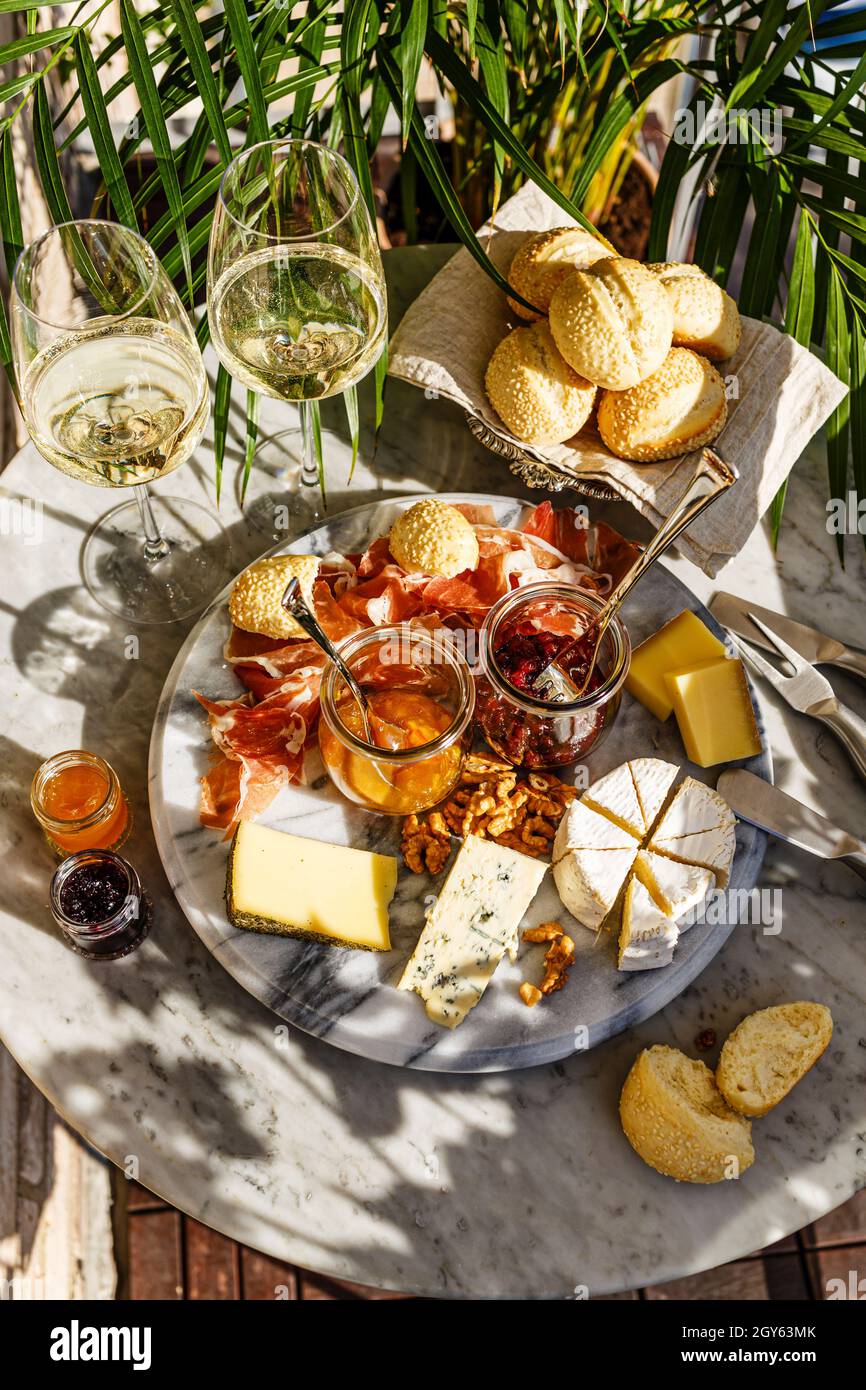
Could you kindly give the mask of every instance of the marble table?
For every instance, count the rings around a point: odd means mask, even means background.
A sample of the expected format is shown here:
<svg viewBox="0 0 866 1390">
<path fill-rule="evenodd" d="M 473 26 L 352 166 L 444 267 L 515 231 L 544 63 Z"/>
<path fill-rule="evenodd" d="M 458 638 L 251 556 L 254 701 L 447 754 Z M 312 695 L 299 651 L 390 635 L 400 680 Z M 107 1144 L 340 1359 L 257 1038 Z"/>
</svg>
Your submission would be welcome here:
<svg viewBox="0 0 866 1390">
<path fill-rule="evenodd" d="M 866 913 L 861 882 L 846 870 L 776 844 L 765 860 L 762 886 L 782 889 L 782 931 L 738 926 L 710 965 L 674 1003 L 638 1028 L 565 1062 L 509 1074 L 446 1076 L 400 1070 L 347 1055 L 288 1027 L 245 993 L 205 950 L 169 895 L 150 831 L 145 778 L 147 746 L 159 691 L 185 631 L 177 627 L 128 630 L 92 603 L 79 583 L 79 553 L 86 529 L 112 498 L 58 475 L 27 446 L 0 479 L 3 567 L 0 583 L 0 793 L 4 880 L 0 911 L 0 1035 L 22 1066 L 72 1126 L 130 1175 L 195 1218 L 284 1260 L 360 1282 L 445 1297 L 591 1297 L 697 1272 L 766 1245 L 835 1207 L 866 1182 L 866 967 Z M 711 1027 L 721 1040 L 745 1012 L 797 996 L 821 1000 L 832 1008 L 836 1035 L 818 1070 L 753 1130 L 758 1160 L 741 1181 L 704 1188 L 675 1184 L 644 1167 L 625 1142 L 616 1119 L 619 1088 L 638 1048 L 660 1041 L 695 1052 L 694 1038 Z M 51 860 L 28 810 L 28 781 L 42 756 L 72 745 L 108 755 L 132 799 L 136 823 L 128 848 L 156 902 L 156 927 L 142 949 L 118 963 L 89 964 L 66 950 L 46 910 Z M 761 527 L 716 583 L 865 644 L 862 537 L 848 538 L 844 572 L 825 527 L 823 461 L 817 448 L 797 464 L 778 556 Z M 367 399 L 364 456 L 349 489 L 345 429 L 336 412 L 328 457 L 333 509 L 402 491 L 476 490 L 528 495 L 470 436 L 458 412 L 399 383 L 391 383 L 380 447 L 372 455 Z M 766 697 L 778 784 L 855 832 L 864 834 L 866 792 L 831 735 Z M 388 269 L 395 318 L 444 253 L 390 252 Z M 239 568 L 269 542 L 249 527 L 229 494 L 221 511 Z M 206 440 L 195 460 L 170 480 L 169 489 L 211 503 L 211 459 Z M 630 508 L 613 503 L 604 514 L 627 534 L 641 537 L 644 525 Z M 714 588 L 689 562 L 675 557 L 670 566 L 704 599 Z M 838 693 L 866 713 L 863 685 L 833 674 Z M 242 423 L 238 397 L 229 472 L 241 449 Z M 264 428 L 282 428 L 289 415 L 265 406 Z"/>
</svg>

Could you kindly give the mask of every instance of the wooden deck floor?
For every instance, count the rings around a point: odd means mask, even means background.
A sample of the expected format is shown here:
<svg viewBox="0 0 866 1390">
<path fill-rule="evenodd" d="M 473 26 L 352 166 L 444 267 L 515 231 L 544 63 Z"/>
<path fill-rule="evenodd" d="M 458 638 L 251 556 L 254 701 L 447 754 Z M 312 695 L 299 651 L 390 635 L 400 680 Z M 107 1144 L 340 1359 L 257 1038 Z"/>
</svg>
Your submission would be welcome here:
<svg viewBox="0 0 866 1390">
<path fill-rule="evenodd" d="M 361 1300 L 406 1297 L 335 1280 L 281 1263 L 233 1241 L 170 1208 L 135 1183 L 127 1191 L 127 1249 L 121 1262 L 119 1296 L 134 1299 L 228 1299 Z M 771 1300 L 818 1300 L 826 1298 L 828 1280 L 841 1277 L 848 1286 L 852 1271 L 864 1281 L 863 1293 L 866 1297 L 866 1189 L 821 1221 L 753 1256 L 692 1277 L 619 1295 L 617 1299 Z"/>
</svg>

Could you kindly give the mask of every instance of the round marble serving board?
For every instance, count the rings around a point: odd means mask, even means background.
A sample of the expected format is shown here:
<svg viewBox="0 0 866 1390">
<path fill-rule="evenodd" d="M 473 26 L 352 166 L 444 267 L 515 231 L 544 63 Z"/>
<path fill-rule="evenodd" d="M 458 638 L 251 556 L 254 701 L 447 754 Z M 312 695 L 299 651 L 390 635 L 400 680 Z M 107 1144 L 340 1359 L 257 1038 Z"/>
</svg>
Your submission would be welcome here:
<svg viewBox="0 0 866 1390">
<path fill-rule="evenodd" d="M 223 905 L 227 841 L 199 824 L 199 780 L 208 767 L 211 747 L 206 717 L 191 693 L 194 689 L 217 699 L 235 696 L 241 688 L 223 654 L 229 628 L 225 591 L 202 617 L 181 649 L 167 679 L 154 722 L 149 767 L 150 808 L 156 840 L 171 887 L 190 923 L 217 960 L 252 994 L 292 1024 L 340 1048 L 379 1062 L 434 1071 L 469 1072 L 509 1070 L 548 1063 L 600 1042 L 662 1010 L 700 973 L 720 948 L 735 924 L 696 924 L 681 936 L 672 964 L 662 969 L 633 973 L 617 972 L 613 937 L 593 934 L 569 918 L 549 873 L 528 912 L 524 926 L 555 918 L 570 926 L 578 947 L 567 987 L 530 1010 L 518 999 L 519 982 L 540 979 L 544 947 L 523 945 L 515 965 L 504 959 L 481 1002 L 453 1032 L 429 1022 L 419 997 L 393 988 L 417 940 L 425 911 L 441 882 L 401 869 L 390 916 L 393 951 L 384 954 L 348 950 L 232 928 Z M 344 800 L 323 772 L 307 785 L 285 790 L 261 818 L 265 824 L 303 836 L 397 855 L 400 820 L 361 811 Z M 686 762 L 674 719 L 662 725 L 626 693 L 616 723 L 603 745 L 587 760 L 592 780 L 632 756 L 653 755 L 678 763 L 686 773 L 714 782 L 714 777 Z M 418 498 L 409 497 L 352 509 L 271 552 L 354 553 L 388 531 L 397 513 Z M 695 596 L 667 570 L 656 565 L 627 604 L 623 614 L 635 645 L 684 608 L 692 608 L 722 640 L 726 635 Z M 756 884 L 767 836 L 740 822 L 730 888 L 750 891 Z M 443 500 L 491 505 L 499 525 L 518 527 L 528 505 L 510 498 L 454 493 Z M 754 691 L 763 752 L 742 765 L 772 781 L 772 764 Z"/>
</svg>

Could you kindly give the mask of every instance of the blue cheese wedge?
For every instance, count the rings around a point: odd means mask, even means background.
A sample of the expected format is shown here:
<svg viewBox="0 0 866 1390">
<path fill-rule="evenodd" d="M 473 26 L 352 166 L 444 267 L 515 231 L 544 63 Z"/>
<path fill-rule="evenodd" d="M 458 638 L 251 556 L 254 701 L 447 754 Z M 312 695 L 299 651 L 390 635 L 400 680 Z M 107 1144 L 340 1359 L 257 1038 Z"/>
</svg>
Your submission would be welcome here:
<svg viewBox="0 0 866 1390">
<path fill-rule="evenodd" d="M 671 962 L 678 937 L 677 926 L 657 905 L 638 877 L 633 875 L 628 884 L 625 895 L 618 953 L 618 968 L 622 971 L 635 971 L 664 967 Z"/>
<path fill-rule="evenodd" d="M 229 919 L 235 927 L 266 933 L 299 936 L 333 945 L 379 951 L 390 951 L 388 908 L 397 883 L 397 860 L 393 857 L 299 837 L 250 822 L 241 822 L 235 832 L 228 863 L 226 898 Z"/>
<path fill-rule="evenodd" d="M 520 924 L 545 875 L 547 865 L 494 842 L 469 835 L 463 843 L 398 984 L 398 988 L 415 992 L 422 998 L 429 1019 L 442 1026 L 454 1029 L 480 1000 L 504 954 L 516 955 Z"/>
</svg>

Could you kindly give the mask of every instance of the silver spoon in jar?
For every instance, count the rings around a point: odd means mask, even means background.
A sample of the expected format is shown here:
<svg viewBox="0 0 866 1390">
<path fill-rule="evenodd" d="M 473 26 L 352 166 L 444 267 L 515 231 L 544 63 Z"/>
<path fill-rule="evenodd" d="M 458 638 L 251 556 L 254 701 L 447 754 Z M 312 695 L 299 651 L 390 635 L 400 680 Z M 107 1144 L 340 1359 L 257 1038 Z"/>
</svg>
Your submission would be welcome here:
<svg viewBox="0 0 866 1390">
<path fill-rule="evenodd" d="M 607 628 L 630 592 L 650 567 L 687 526 L 738 479 L 738 470 L 723 461 L 712 449 L 705 448 L 692 481 L 635 562 L 612 591 L 605 605 L 580 636 L 537 676 L 531 687 L 532 694 L 555 704 L 568 703 L 581 699 L 588 687 L 597 662 L 600 646 Z M 593 651 L 580 680 L 573 679 L 558 663 L 572 647 L 590 636 L 594 637 Z"/>
<path fill-rule="evenodd" d="M 306 604 L 297 577 L 292 577 L 287 584 L 280 604 L 283 608 L 324 652 L 337 669 L 354 698 L 360 713 L 366 742 L 372 746 L 376 746 L 373 735 L 368 701 L 359 683 Z"/>
</svg>

